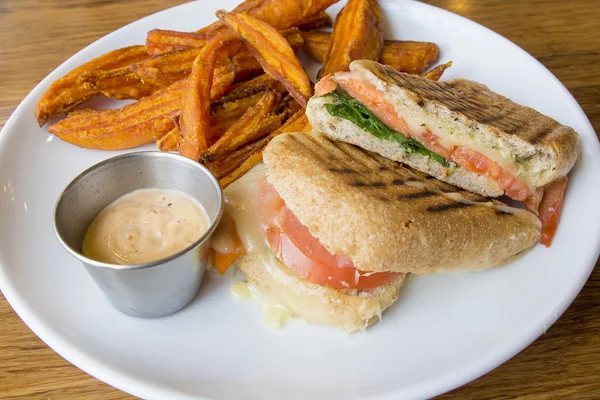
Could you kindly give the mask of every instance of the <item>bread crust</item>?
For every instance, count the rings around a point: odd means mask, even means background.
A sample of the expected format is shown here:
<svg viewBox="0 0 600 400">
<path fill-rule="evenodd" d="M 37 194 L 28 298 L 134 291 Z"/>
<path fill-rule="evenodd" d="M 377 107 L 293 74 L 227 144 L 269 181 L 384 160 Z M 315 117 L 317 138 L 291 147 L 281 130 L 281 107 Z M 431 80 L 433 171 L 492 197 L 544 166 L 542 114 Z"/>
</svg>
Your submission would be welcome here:
<svg viewBox="0 0 600 400">
<path fill-rule="evenodd" d="M 241 256 L 235 263 L 250 283 L 256 287 L 260 293 L 267 296 L 300 317 L 312 323 L 325 324 L 351 332 L 363 329 L 379 320 L 383 312 L 397 300 L 400 288 L 404 280 L 404 275 L 391 282 L 375 289 L 351 290 L 334 289 L 311 283 L 295 275 L 274 257 L 268 257 L 270 261 L 265 263 L 264 258 L 253 253 Z"/>
<path fill-rule="evenodd" d="M 481 270 L 497 266 L 512 256 L 534 245 L 540 238 L 540 222 L 534 215 L 453 187 L 393 161 L 345 143 L 333 141 L 320 134 L 285 133 L 275 138 L 264 151 L 264 160 L 268 168 L 267 179 L 275 188 L 290 209 L 309 230 L 331 253 L 347 255 L 359 270 L 380 272 L 389 271 L 425 274 L 446 271 L 466 271 Z"/>
<path fill-rule="evenodd" d="M 538 174 L 535 186 L 540 187 L 564 176 L 571 170 L 579 155 L 579 143 L 578 134 L 571 128 L 529 107 L 522 106 L 507 98 L 492 91 L 486 85 L 463 79 L 459 79 L 437 82 L 420 77 L 399 72 L 390 67 L 369 60 L 359 60 L 352 63 L 350 67 L 352 73 L 383 88 L 393 100 L 401 91 L 404 98 L 408 98 L 415 104 L 433 114 L 446 116 L 460 125 L 466 126 L 481 135 L 499 138 L 499 143 L 503 143 L 511 152 L 516 153 L 522 158 L 536 157 L 542 165 L 543 173 Z"/>
</svg>

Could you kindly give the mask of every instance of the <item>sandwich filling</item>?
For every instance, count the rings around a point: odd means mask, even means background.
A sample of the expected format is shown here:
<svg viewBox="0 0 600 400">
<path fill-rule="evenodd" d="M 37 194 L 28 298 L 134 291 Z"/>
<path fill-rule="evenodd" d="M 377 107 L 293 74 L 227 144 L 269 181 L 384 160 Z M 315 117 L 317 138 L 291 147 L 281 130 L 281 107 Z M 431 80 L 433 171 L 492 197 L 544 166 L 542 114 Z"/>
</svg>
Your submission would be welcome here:
<svg viewBox="0 0 600 400">
<path fill-rule="evenodd" d="M 326 105 L 327 110 L 331 115 L 348 120 L 368 132 L 382 139 L 404 140 L 408 145 L 402 145 L 409 153 L 416 152 L 430 157 L 448 168 L 451 162 L 474 173 L 487 176 L 495 180 L 508 197 L 521 202 L 535 196 L 535 190 L 524 180 L 516 176 L 517 166 L 483 149 L 475 150 L 453 140 L 452 136 L 441 130 L 432 130 L 434 124 L 427 124 L 411 120 L 399 115 L 394 105 L 386 99 L 385 93 L 372 84 L 354 77 L 348 72 L 341 72 L 323 78 L 316 86 L 316 94 L 334 96 L 338 102 Z M 386 136 L 375 133 L 373 126 L 382 125 L 396 133 Z"/>
<path fill-rule="evenodd" d="M 506 196 L 514 200 L 524 202 L 525 208 L 539 216 L 542 223 L 542 244 L 549 247 L 556 231 L 562 207 L 567 180 L 566 176 L 550 183 L 543 187 L 538 187 L 518 175 L 519 167 L 515 162 L 507 159 L 492 149 L 472 142 L 468 142 L 442 127 L 436 128 L 437 124 L 423 116 L 423 120 L 399 113 L 393 103 L 388 100 L 384 92 L 371 83 L 353 76 L 350 72 L 339 72 L 332 75 L 326 76 L 317 83 L 315 90 L 317 96 L 332 96 L 336 101 L 325 105 L 328 113 L 335 117 L 345 119 L 379 139 L 396 141 L 409 153 L 417 153 L 429 157 L 447 168 L 460 167 L 479 175 L 488 177 L 496 181 Z"/>
<path fill-rule="evenodd" d="M 315 284 L 336 289 L 370 289 L 385 285 L 404 275 L 403 273 L 385 272 L 372 272 L 357 270 L 349 258 L 343 255 L 331 254 L 310 232 L 289 209 L 274 188 L 267 182 L 263 164 L 249 173 L 257 175 L 246 182 L 237 182 L 233 185 L 234 190 L 242 184 L 246 186 L 240 196 L 236 193 L 226 194 L 226 213 L 212 244 L 212 262 L 221 273 L 225 272 L 238 256 L 251 252 L 268 252 L 273 255 L 293 273 L 299 277 Z M 240 200 L 245 204 L 237 204 Z"/>
</svg>

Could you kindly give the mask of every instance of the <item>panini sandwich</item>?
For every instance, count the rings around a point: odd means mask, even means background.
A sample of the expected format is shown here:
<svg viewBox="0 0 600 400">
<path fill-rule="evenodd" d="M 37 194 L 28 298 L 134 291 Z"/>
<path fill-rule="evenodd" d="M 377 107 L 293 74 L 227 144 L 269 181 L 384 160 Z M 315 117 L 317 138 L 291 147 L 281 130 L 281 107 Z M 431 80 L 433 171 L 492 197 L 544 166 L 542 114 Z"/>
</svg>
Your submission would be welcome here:
<svg viewBox="0 0 600 400">
<path fill-rule="evenodd" d="M 332 138 L 357 145 L 393 160 L 399 161 L 441 180 L 483 196 L 494 197 L 505 195 L 514 200 L 525 202 L 527 209 L 539 215 L 543 225 L 542 243 L 549 245 L 557 223 L 568 174 L 579 155 L 578 135 L 574 130 L 530 108 L 522 106 L 476 82 L 461 79 L 439 82 L 398 72 L 392 68 L 370 61 L 362 60 L 351 63 L 350 72 L 341 72 L 324 78 L 317 84 L 317 94 L 309 102 L 307 114 L 312 126 Z"/>
<path fill-rule="evenodd" d="M 261 293 L 308 321 L 337 327 L 350 331 L 362 329 L 380 318 L 382 312 L 396 301 L 406 273 L 425 274 L 446 271 L 474 271 L 494 267 L 536 243 L 540 235 L 540 222 L 532 213 L 462 190 L 383 157 L 346 143 L 334 141 L 318 133 L 309 134 L 285 133 L 273 139 L 264 151 L 264 161 L 225 190 L 227 216 L 235 222 L 235 231 L 228 240 L 216 239 L 216 243 L 241 243 L 243 249 L 235 262 L 251 284 Z M 235 245 L 217 246 L 212 251 L 234 252 Z"/>
</svg>

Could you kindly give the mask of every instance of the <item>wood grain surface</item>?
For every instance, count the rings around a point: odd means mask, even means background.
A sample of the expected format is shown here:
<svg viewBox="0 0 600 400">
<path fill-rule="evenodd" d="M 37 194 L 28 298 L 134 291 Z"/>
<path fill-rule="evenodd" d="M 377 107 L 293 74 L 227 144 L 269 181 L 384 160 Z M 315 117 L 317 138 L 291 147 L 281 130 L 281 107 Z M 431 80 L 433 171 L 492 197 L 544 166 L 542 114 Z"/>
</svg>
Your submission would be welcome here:
<svg viewBox="0 0 600 400">
<path fill-rule="evenodd" d="M 109 32 L 149 14 L 185 2 L 176 0 L 0 0 L 0 127 L 4 124 L 17 105 L 38 82 L 71 55 Z M 600 132 L 600 36 L 597 31 L 600 26 L 600 14 L 597 0 L 532 0 L 511 2 L 502 0 L 428 0 L 427 2 L 472 19 L 498 32 L 531 53 L 557 76 L 573 94 L 592 122 L 596 132 Z M 580 295 L 560 319 L 547 333 L 518 355 L 490 373 L 452 392 L 442 395 L 439 399 L 600 399 L 600 271 L 597 267 Z M 0 399 L 125 399 L 131 397 L 99 381 L 76 368 L 56 354 L 34 335 L 12 310 L 7 302 L 0 298 Z"/>
</svg>

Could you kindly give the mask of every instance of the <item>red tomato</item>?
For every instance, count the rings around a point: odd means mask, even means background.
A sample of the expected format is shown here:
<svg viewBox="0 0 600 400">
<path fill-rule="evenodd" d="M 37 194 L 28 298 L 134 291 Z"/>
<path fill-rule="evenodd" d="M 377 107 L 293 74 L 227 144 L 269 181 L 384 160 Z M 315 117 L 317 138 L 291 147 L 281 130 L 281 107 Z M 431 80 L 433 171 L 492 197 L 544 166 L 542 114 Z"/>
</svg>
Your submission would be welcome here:
<svg viewBox="0 0 600 400">
<path fill-rule="evenodd" d="M 495 180 L 496 180 L 507 196 L 514 200 L 520 201 L 524 201 L 530 193 L 529 187 L 522 181 L 517 178 L 512 174 L 505 170 L 496 162 L 476 151 L 467 148 L 463 146 L 456 146 L 452 154 L 452 160 L 461 166 L 481 175 L 486 175 Z"/>
<path fill-rule="evenodd" d="M 440 143 L 440 137 L 436 135 L 430 130 L 426 129 L 421 135 L 418 139 L 419 139 L 427 149 L 441 156 L 447 160 L 450 160 L 452 151 L 447 148 Z"/>
<path fill-rule="evenodd" d="M 568 179 L 566 176 L 549 184 L 544 189 L 544 195 L 540 204 L 539 211 L 539 217 L 542 224 L 542 234 L 540 243 L 549 248 L 558 226 L 558 221 L 562 210 L 565 191 Z"/>
<path fill-rule="evenodd" d="M 313 283 L 337 289 L 360 289 L 377 287 L 390 282 L 402 275 L 402 273 L 385 272 L 375 273 L 361 271 L 355 268 L 352 262 L 348 257 L 341 255 L 333 255 L 315 238 L 311 235 L 307 227 L 301 224 L 295 215 L 287 207 L 272 186 L 265 181 L 261 188 L 260 201 L 260 213 L 261 227 L 267 238 L 270 248 L 291 271 L 300 277 Z"/>
</svg>

